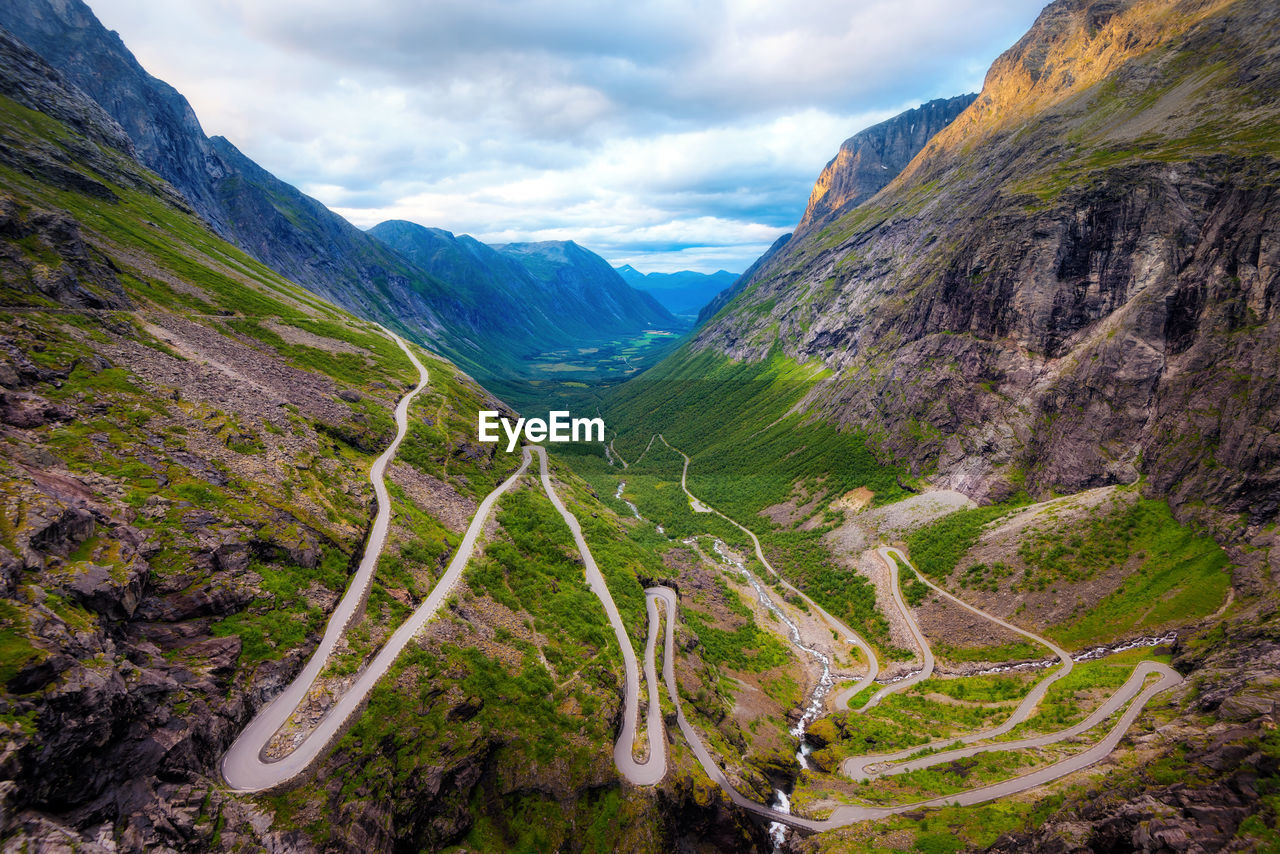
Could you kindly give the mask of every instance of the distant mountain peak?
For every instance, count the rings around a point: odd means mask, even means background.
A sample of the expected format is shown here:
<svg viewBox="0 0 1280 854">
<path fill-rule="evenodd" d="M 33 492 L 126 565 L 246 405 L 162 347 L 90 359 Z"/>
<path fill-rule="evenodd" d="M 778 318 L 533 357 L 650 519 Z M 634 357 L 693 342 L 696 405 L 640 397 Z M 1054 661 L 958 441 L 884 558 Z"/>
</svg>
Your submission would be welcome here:
<svg viewBox="0 0 1280 854">
<path fill-rule="evenodd" d="M 478 321 L 501 331 L 506 348 L 514 352 L 553 348 L 586 338 L 633 333 L 652 326 L 670 328 L 679 322 L 648 295 L 634 289 L 610 268 L 604 259 L 572 241 L 550 241 L 488 245 L 471 237 L 395 219 L 374 226 L 369 233 L 421 268 L 450 283 L 472 309 Z"/>
<path fill-rule="evenodd" d="M 738 275 L 722 270 L 709 274 L 687 270 L 670 273 L 641 273 L 631 265 L 626 264 L 615 269 L 618 275 L 634 287 L 653 296 L 658 302 L 675 315 L 690 318 L 696 317 L 702 308 L 732 286 Z"/>
</svg>

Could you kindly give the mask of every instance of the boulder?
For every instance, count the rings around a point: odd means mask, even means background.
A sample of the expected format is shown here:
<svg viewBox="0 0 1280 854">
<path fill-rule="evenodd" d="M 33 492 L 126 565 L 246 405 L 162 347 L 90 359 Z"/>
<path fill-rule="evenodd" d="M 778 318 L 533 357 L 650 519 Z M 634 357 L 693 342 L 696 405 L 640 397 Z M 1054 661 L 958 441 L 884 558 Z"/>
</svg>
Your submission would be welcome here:
<svg viewBox="0 0 1280 854">
<path fill-rule="evenodd" d="M 28 517 L 28 521 L 34 524 L 35 529 L 28 541 L 31 549 L 46 554 L 65 556 L 92 535 L 95 529 L 95 519 L 91 511 L 78 507 L 67 507 L 54 518 Z"/>
<path fill-rule="evenodd" d="M 22 395 L 9 392 L 0 394 L 0 421 L 11 426 L 27 429 L 37 428 L 53 422 L 65 422 L 74 420 L 74 412 L 64 405 L 52 403 L 34 395 Z"/>
<path fill-rule="evenodd" d="M 150 567 L 140 561 L 134 561 L 124 567 L 108 567 L 90 563 L 78 567 L 72 574 L 65 588 L 71 596 L 87 608 L 113 620 L 125 620 L 133 616 L 143 595 L 143 586 Z"/>
<path fill-rule="evenodd" d="M 135 615 L 141 619 L 174 622 L 209 616 L 222 616 L 242 609 L 255 599 L 255 592 L 251 589 L 232 582 L 219 574 L 200 587 L 177 594 L 160 597 L 147 597 L 140 604 Z"/>
<path fill-rule="evenodd" d="M 287 562 L 313 570 L 319 564 L 322 553 L 318 538 L 310 529 L 300 528 L 295 524 L 282 523 L 277 526 L 260 530 L 251 544 L 253 556 L 267 562 Z"/>
<path fill-rule="evenodd" d="M 216 676 L 226 676 L 233 673 L 242 648 L 241 637 L 232 635 L 224 637 L 209 637 L 182 648 L 181 653 L 190 665 L 201 667 Z"/>
<path fill-rule="evenodd" d="M 5 547 L 0 544 L 0 597 L 11 598 L 16 592 L 24 565 L 23 561 L 16 556 Z"/>
<path fill-rule="evenodd" d="M 5 686 L 9 692 L 20 695 L 32 693 L 43 688 L 76 663 L 75 659 L 65 654 L 56 653 L 46 658 L 33 662 L 21 669 Z"/>
<path fill-rule="evenodd" d="M 475 717 L 482 709 L 484 705 L 483 698 L 472 696 L 458 703 L 449 709 L 447 713 L 447 719 L 452 722 L 468 721 Z"/>
<path fill-rule="evenodd" d="M 234 574 L 242 573 L 248 569 L 250 561 L 250 553 L 249 546 L 242 542 L 231 542 L 218 546 L 214 551 L 214 561 L 218 570 Z"/>
</svg>

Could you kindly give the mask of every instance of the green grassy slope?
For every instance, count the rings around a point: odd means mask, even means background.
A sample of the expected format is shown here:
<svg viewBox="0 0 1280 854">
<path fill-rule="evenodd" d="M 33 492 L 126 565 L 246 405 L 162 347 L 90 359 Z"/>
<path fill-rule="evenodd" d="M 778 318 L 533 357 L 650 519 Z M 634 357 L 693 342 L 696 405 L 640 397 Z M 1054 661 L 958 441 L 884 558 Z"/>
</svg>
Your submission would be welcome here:
<svg viewBox="0 0 1280 854">
<path fill-rule="evenodd" d="M 369 324 L 295 286 L 211 233 L 161 182 L 118 152 L 97 145 L 41 114 L 0 97 L 0 142 L 10 151 L 37 152 L 35 163 L 0 159 L 0 195 L 9 229 L 0 241 L 4 382 L 20 374 L 22 402 L 57 414 L 10 434 L 0 450 L 0 497 L 20 511 L 0 524 L 0 545 L 21 555 L 37 516 L 60 512 L 62 483 L 77 483 L 110 520 L 0 598 L 0 645 L 5 657 L 4 714 L 19 767 L 14 803 L 23 803 L 65 764 L 112 763 L 96 780 L 148 780 L 158 767 L 115 757 L 112 736 L 76 752 L 77 729 L 43 716 L 44 694 L 13 683 L 51 659 L 70 669 L 52 683 L 114 669 L 173 685 L 120 712 L 121 732 L 147 731 L 153 711 L 169 721 L 166 731 L 201 739 L 198 751 L 184 746 L 156 759 L 191 781 L 191 813 L 199 818 L 182 843 L 214 847 L 230 831 L 258 840 L 216 781 L 216 760 L 237 727 L 217 717 L 228 704 L 253 708 L 267 684 L 287 678 L 301 665 L 358 554 L 372 506 L 367 468 L 393 434 L 392 406 L 418 378 L 400 348 Z M 474 822 L 477 841 L 509 834 L 522 815 L 546 810 L 543 789 L 509 785 L 531 767 L 550 767 L 563 783 L 555 804 L 604 823 L 594 836 L 613 841 L 620 809 L 644 840 L 658 824 L 649 802 L 619 795 L 611 754 L 620 667 L 616 645 L 601 606 L 586 589 L 567 531 L 539 490 L 525 489 L 504 501 L 494 544 L 467 575 L 474 585 L 443 619 L 448 642 L 406 655 L 329 761 L 347 789 L 390 784 L 405 804 L 387 838 L 412 839 L 445 828 L 436 845 L 461 838 Z M 394 527 L 363 616 L 329 675 L 349 674 L 432 586 L 476 503 L 520 460 L 475 443 L 476 410 L 495 406 L 491 398 L 447 361 L 419 350 L 432 379 L 411 410 L 411 429 L 390 472 Z M 71 589 L 75 575 L 95 564 L 145 584 L 140 635 L 161 647 L 91 650 L 82 664 L 48 627 L 98 638 L 106 618 Z M 635 638 L 644 636 L 643 595 L 636 575 L 660 572 L 660 560 L 627 540 L 586 488 L 566 472 L 569 494 Z M 448 782 L 462 824 L 435 821 L 445 808 L 426 770 L 442 755 L 485 769 Z M 288 828 L 315 792 L 304 788 L 291 798 L 254 800 L 276 814 L 274 829 Z M 343 840 L 359 821 L 295 821 L 319 839 Z M 355 799 L 332 815 L 381 811 L 380 801 Z M 146 562 L 139 561 L 124 526 L 145 541 Z M 563 839 L 572 826 L 564 819 L 539 831 Z M 513 799 L 495 805 L 486 794 L 496 781 Z M 459 691 L 479 705 L 479 713 L 456 712 Z M 78 291 L 48 286 L 62 274 L 75 275 Z M 35 753 L 57 738 L 58 757 Z M 166 683 L 179 670 L 202 674 Z M 423 689 L 434 678 L 448 694 Z"/>
<path fill-rule="evenodd" d="M 1175 520 L 1165 500 L 1141 498 L 1124 489 L 1084 515 L 1056 514 L 1051 506 L 1040 519 L 1021 532 L 1000 560 L 976 557 L 985 530 L 1026 503 L 1020 500 L 954 513 L 912 533 L 906 541 L 914 563 L 936 582 L 949 584 L 960 596 L 1002 596 L 1006 602 L 1028 602 L 1016 615 L 1029 624 L 1041 624 L 1047 635 L 1072 650 L 1193 624 L 1214 613 L 1223 603 L 1231 583 L 1231 562 L 1227 552 L 1211 538 Z M 1039 616 L 1044 596 L 1078 602 L 1073 612 L 1049 617 Z"/>
</svg>

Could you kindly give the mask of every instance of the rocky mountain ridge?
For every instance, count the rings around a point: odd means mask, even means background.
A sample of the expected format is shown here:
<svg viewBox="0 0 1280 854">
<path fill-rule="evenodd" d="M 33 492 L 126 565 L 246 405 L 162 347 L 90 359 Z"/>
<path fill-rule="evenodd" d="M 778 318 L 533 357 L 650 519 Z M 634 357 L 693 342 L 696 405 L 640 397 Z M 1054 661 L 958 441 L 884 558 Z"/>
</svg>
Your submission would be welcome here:
<svg viewBox="0 0 1280 854">
<path fill-rule="evenodd" d="M 894 180 L 934 136 L 953 121 L 978 97 L 973 93 L 928 102 L 855 134 L 842 144 L 837 154 L 822 170 L 811 193 L 804 215 L 794 231 L 781 237 L 740 276 L 706 302 L 698 312 L 697 324 L 701 325 L 715 315 L 756 278 L 778 252 L 795 236 L 823 226 L 870 198 Z"/>
<path fill-rule="evenodd" d="M 509 377 L 514 365 L 500 356 L 506 348 L 534 348 L 547 336 L 558 342 L 573 337 L 557 327 L 561 319 L 581 325 L 581 318 L 601 310 L 604 329 L 635 332 L 655 323 L 674 323 L 664 310 L 615 280 L 602 281 L 594 268 L 579 267 L 589 279 L 560 293 L 554 313 L 538 312 L 540 295 L 520 294 L 521 278 L 465 277 L 447 282 L 411 261 L 256 164 L 223 137 L 207 137 L 188 101 L 172 87 L 147 73 L 115 33 L 106 31 L 82 0 L 25 0 L 0 7 L 0 23 L 105 109 L 129 138 L 136 158 L 179 190 L 217 233 L 285 277 L 334 303 L 442 351 L 480 378 Z"/>
<path fill-rule="evenodd" d="M 950 98 L 930 101 L 857 133 L 842 144 L 837 154 L 824 168 L 816 182 L 796 232 L 803 233 L 819 227 L 871 197 L 898 176 L 928 142 L 964 112 L 978 96 L 971 93 Z"/>
<path fill-rule="evenodd" d="M 576 302 L 586 305 L 599 330 L 620 330 L 622 322 L 630 318 L 643 319 L 651 325 L 664 327 L 672 324 L 675 318 L 650 295 L 631 286 L 601 257 L 570 240 L 497 244 L 494 249 L 507 258 L 518 261 L 551 296 L 557 310 L 566 311 Z"/>
<path fill-rule="evenodd" d="M 539 352 L 593 339 L 633 333 L 647 325 L 668 328 L 678 325 L 674 317 L 648 296 L 628 285 L 620 276 L 612 275 L 605 260 L 572 242 L 489 246 L 467 235 L 456 236 L 446 230 L 426 228 L 410 222 L 392 220 L 371 227 L 369 233 L 418 266 L 450 284 L 453 288 L 500 301 L 509 317 L 504 317 L 504 328 L 491 330 L 490 335 L 502 334 L 510 356 L 521 356 L 521 350 Z M 479 305 L 472 323 L 483 324 L 486 318 Z"/>
<path fill-rule="evenodd" d="M 1271 442 L 1280 392 L 1276 374 L 1276 243 L 1270 237 L 1276 212 L 1276 9 L 1262 2 L 1063 2 L 1050 4 L 1027 36 L 995 63 L 979 98 L 923 150 L 881 194 L 783 246 L 740 289 L 736 301 L 702 328 L 694 347 L 757 360 L 774 348 L 833 369 L 804 404 L 814 414 L 871 432 L 883 453 L 909 462 L 914 471 L 979 498 L 1001 497 L 1017 489 L 1070 491 L 1142 477 L 1181 507 L 1204 501 L 1247 526 L 1265 524 L 1280 512 L 1280 450 Z"/>
</svg>

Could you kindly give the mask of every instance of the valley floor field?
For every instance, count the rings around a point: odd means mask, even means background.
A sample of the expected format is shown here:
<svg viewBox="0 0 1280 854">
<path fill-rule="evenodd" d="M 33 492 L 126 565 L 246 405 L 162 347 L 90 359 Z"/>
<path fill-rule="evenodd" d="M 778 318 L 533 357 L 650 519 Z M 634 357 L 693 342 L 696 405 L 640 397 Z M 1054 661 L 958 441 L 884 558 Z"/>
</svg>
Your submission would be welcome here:
<svg viewBox="0 0 1280 854">
<path fill-rule="evenodd" d="M 527 358 L 527 363 L 535 378 L 588 381 L 593 384 L 610 379 L 624 379 L 653 364 L 669 353 L 681 339 L 681 335 L 674 331 L 651 329 L 627 338 L 592 340 L 582 340 L 578 345 L 540 353 Z"/>
</svg>

